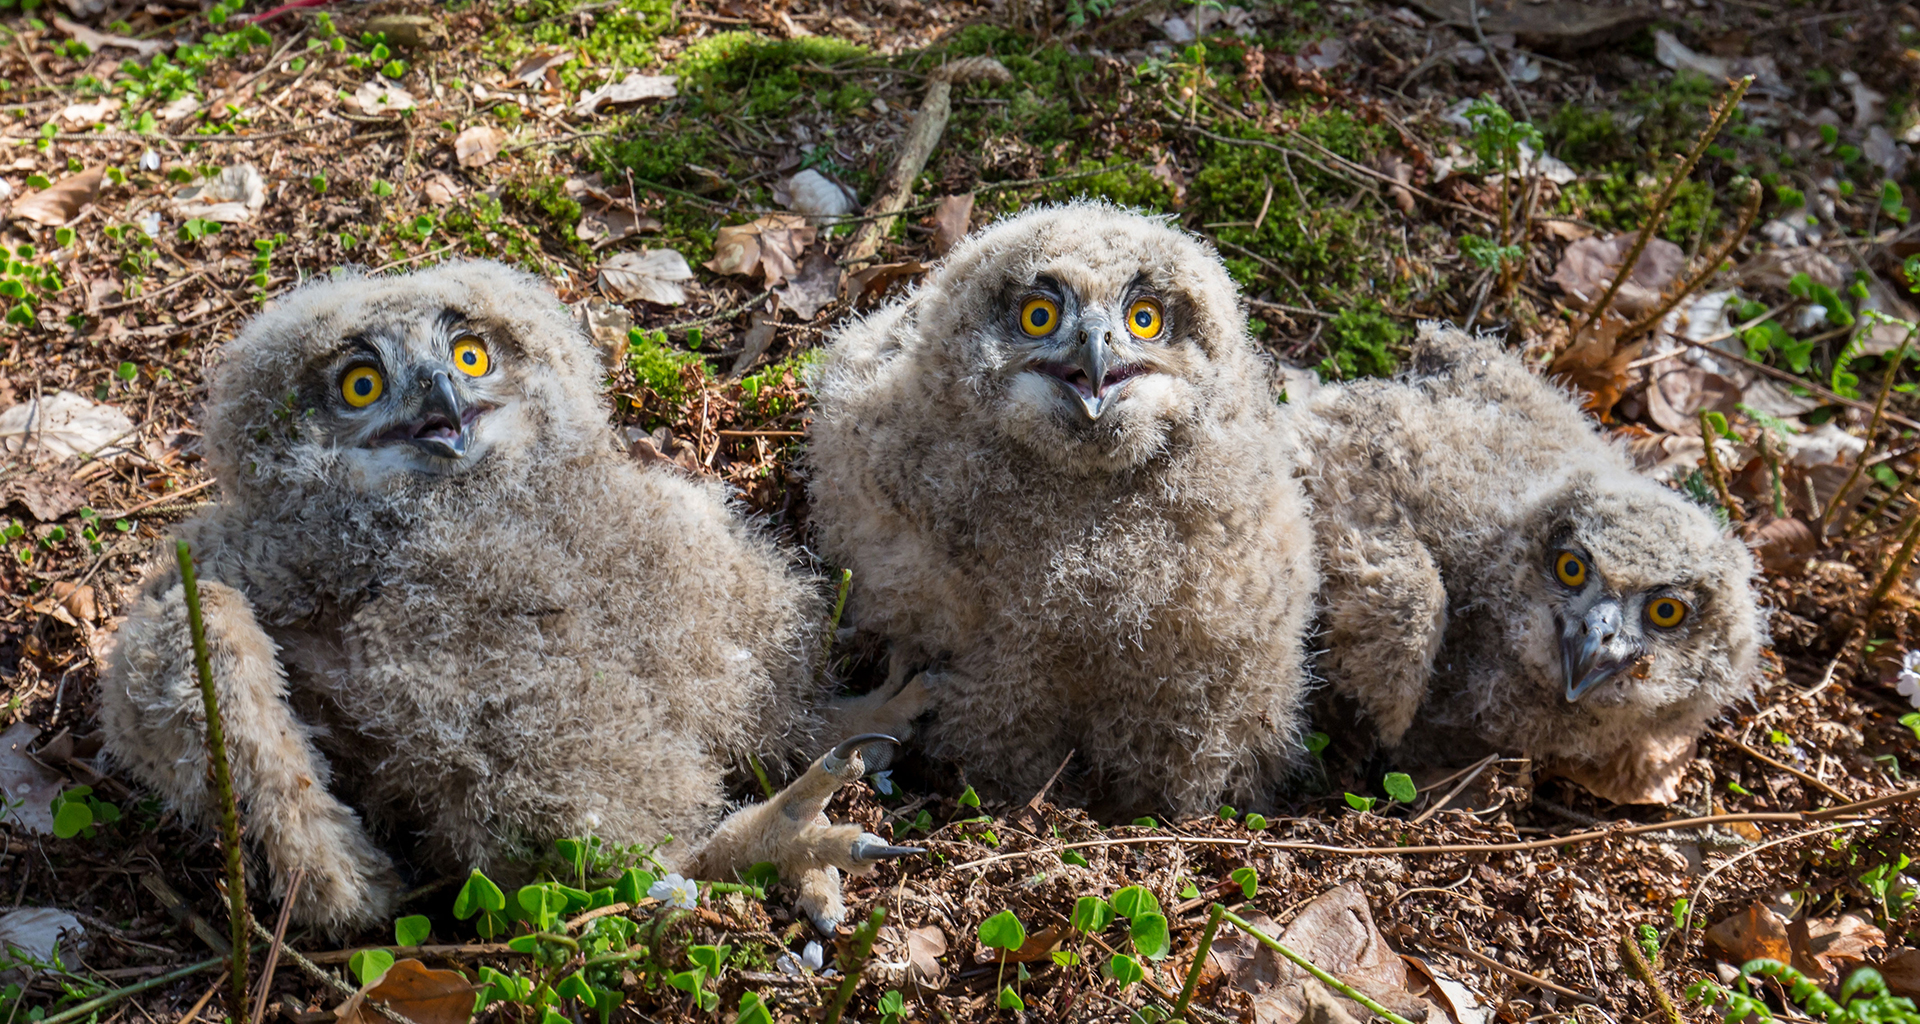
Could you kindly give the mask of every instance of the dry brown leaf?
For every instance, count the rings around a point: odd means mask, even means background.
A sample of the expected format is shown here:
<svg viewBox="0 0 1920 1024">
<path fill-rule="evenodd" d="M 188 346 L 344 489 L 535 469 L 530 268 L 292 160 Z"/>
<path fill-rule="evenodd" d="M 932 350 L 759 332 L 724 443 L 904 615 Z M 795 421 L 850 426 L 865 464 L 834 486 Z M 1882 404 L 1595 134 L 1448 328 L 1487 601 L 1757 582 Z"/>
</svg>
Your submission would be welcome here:
<svg viewBox="0 0 1920 1024">
<path fill-rule="evenodd" d="M 381 978 L 348 998 L 337 1010 L 339 1024 L 382 1024 L 388 1018 L 364 1004 L 368 1001 L 382 1003 L 417 1024 L 468 1024 L 474 1014 L 474 996 L 483 986 L 474 984 L 458 971 L 428 969 L 420 960 L 409 958 L 396 961 Z"/>
<path fill-rule="evenodd" d="M 1351 883 L 1332 889 L 1309 904 L 1277 939 L 1291 949 L 1391 1009 L 1424 1012 L 1429 1004 L 1408 991 L 1409 976 L 1404 962 L 1387 944 L 1374 923 L 1364 892 Z M 1209 957 L 1224 975 L 1223 994 L 1232 989 L 1251 994 L 1256 1020 L 1262 1024 L 1296 1024 L 1311 1008 L 1305 988 L 1322 984 L 1238 929 L 1217 938 Z M 1342 1008 L 1360 1020 L 1370 1016 L 1359 1004 L 1341 999 Z M 1256 916 L 1249 921 L 1271 936 L 1276 930 L 1271 919 Z"/>
<path fill-rule="evenodd" d="M 846 291 L 855 305 L 863 309 L 871 306 L 884 299 L 896 283 L 908 282 L 926 272 L 927 267 L 916 261 L 906 261 L 900 263 L 880 264 L 868 267 L 849 276 L 846 282 Z"/>
<path fill-rule="evenodd" d="M 463 191 L 458 183 L 450 176 L 443 172 L 436 171 L 427 178 L 424 189 L 427 200 L 437 206 L 446 206 L 459 199 Z"/>
<path fill-rule="evenodd" d="M 651 99 L 670 99 L 677 96 L 676 75 L 650 75 L 634 73 L 617 82 L 610 82 L 593 91 L 584 93 L 571 110 L 577 116 L 590 116 L 603 106 L 617 106 L 631 104 Z"/>
<path fill-rule="evenodd" d="M 732 377 L 737 378 L 746 374 L 769 349 L 774 338 L 779 313 L 777 307 L 770 311 L 754 310 L 749 316 L 749 328 L 743 335 L 740 352 L 728 373 Z"/>
<path fill-rule="evenodd" d="M 56 602 L 76 620 L 91 623 L 97 619 L 96 599 L 94 589 L 89 585 L 77 585 L 68 581 L 57 581 L 50 586 L 47 592 L 51 599 Z"/>
<path fill-rule="evenodd" d="M 819 224 L 836 220 L 852 213 L 856 208 L 856 198 L 851 189 L 813 169 L 804 169 L 774 187 L 773 196 L 776 202 L 809 218 L 810 223 Z"/>
<path fill-rule="evenodd" d="M 47 226 L 61 226 L 72 220 L 85 205 L 92 202 L 100 190 L 104 175 L 104 167 L 94 167 L 63 179 L 47 188 L 18 198 L 12 205 L 11 216 Z"/>
<path fill-rule="evenodd" d="M 1797 575 L 1803 571 L 1818 546 L 1810 526 L 1798 518 L 1771 519 L 1755 528 L 1751 540 L 1752 546 L 1769 574 Z"/>
<path fill-rule="evenodd" d="M 1766 958 L 1789 964 L 1792 959 L 1792 950 L 1785 922 L 1767 906 L 1756 902 L 1743 911 L 1717 923 L 1706 931 L 1705 938 L 1709 944 L 1724 954 L 1729 961 L 1737 964 L 1758 958 Z"/>
<path fill-rule="evenodd" d="M 1734 416 L 1744 397 L 1741 388 L 1733 381 L 1693 366 L 1683 366 L 1661 374 L 1647 389 L 1648 412 L 1656 424 L 1673 433 L 1697 433 L 1699 429 L 1699 412 L 1704 411 L 1719 412 L 1728 417 Z"/>
<path fill-rule="evenodd" d="M 67 778 L 28 755 L 27 748 L 40 734 L 40 729 L 19 721 L 0 734 L 0 793 L 8 802 L 7 821 L 35 834 L 51 834 L 54 824 L 52 800 L 67 782 Z"/>
<path fill-rule="evenodd" d="M 1573 299 L 1572 306 L 1585 311 L 1604 294 L 1616 275 L 1620 264 L 1634 243 L 1635 236 L 1629 233 L 1616 235 L 1606 239 L 1592 238 L 1577 240 L 1567 247 L 1550 281 Z M 1650 240 L 1636 263 L 1632 273 L 1616 294 L 1609 308 L 1627 318 L 1635 318 L 1660 304 L 1662 290 L 1670 284 L 1685 264 L 1685 253 L 1679 246 L 1658 237 Z"/>
<path fill-rule="evenodd" d="M 719 229 L 714 245 L 714 257 L 703 265 L 708 269 L 723 274 L 763 275 L 768 287 L 776 287 L 797 273 L 795 261 L 817 235 L 816 229 L 806 225 L 805 217 L 789 214 L 769 214 L 743 225 L 729 225 Z"/>
<path fill-rule="evenodd" d="M 1888 958 L 1879 968 L 1892 994 L 1912 998 L 1920 998 L 1920 949 L 1903 948 L 1890 951 Z"/>
<path fill-rule="evenodd" d="M 580 324 L 602 353 L 603 360 L 610 365 L 618 365 L 624 356 L 633 322 L 630 312 L 623 306 L 595 297 L 578 304 L 576 310 Z"/>
<path fill-rule="evenodd" d="M 77 129 L 89 128 L 100 123 L 109 115 L 120 108 L 122 104 L 118 99 L 107 98 L 90 103 L 79 103 L 69 104 L 60 111 L 58 117 L 71 128 Z"/>
<path fill-rule="evenodd" d="M 81 454 L 119 455 L 127 450 L 118 443 L 134 434 L 134 422 L 118 409 L 63 390 L 18 404 L 0 413 L 0 450 L 12 452 L 37 447 L 48 455 L 62 459 Z"/>
<path fill-rule="evenodd" d="M 352 102 L 361 113 L 368 116 L 379 116 L 415 108 L 416 102 L 410 92 L 393 84 L 383 77 L 376 76 L 358 88 L 352 96 Z"/>
<path fill-rule="evenodd" d="M 944 256 L 962 239 L 969 233 L 971 215 L 975 197 L 970 193 L 942 196 L 938 206 L 925 223 L 934 230 L 930 245 L 936 255 Z"/>
<path fill-rule="evenodd" d="M 1576 336 L 1571 344 L 1552 364 L 1549 374 L 1585 393 L 1584 409 L 1604 420 L 1630 384 L 1627 367 L 1639 356 L 1645 342 L 1633 342 L 1623 346 L 1618 345 L 1619 334 L 1628 324 L 1609 312 L 1597 320 L 1593 328 Z"/>
<path fill-rule="evenodd" d="M 474 125 L 459 133 L 453 141 L 458 164 L 464 168 L 477 168 L 492 162 L 498 154 L 506 138 L 504 133 L 489 125 Z"/>
<path fill-rule="evenodd" d="M 1053 950 L 1057 948 L 1068 934 L 1070 929 L 1063 925 L 1056 924 L 1028 935 L 1025 942 L 1018 949 L 1010 951 L 980 947 L 976 952 L 975 960 L 979 963 L 1032 963 L 1047 960 Z"/>
<path fill-rule="evenodd" d="M 602 291 L 617 301 L 642 300 L 662 305 L 679 305 L 686 303 L 686 294 L 680 282 L 693 278 L 692 270 L 679 252 L 670 249 L 620 253 L 602 264 L 598 278 Z"/>
<path fill-rule="evenodd" d="M 599 249 L 639 233 L 661 230 L 663 223 L 652 216 L 637 215 L 627 209 L 609 205 L 584 212 L 576 228 L 577 237 Z"/>
<path fill-rule="evenodd" d="M 821 308 L 833 302 L 838 294 L 840 273 L 836 260 L 822 253 L 814 253 L 806 258 L 798 274 L 786 285 L 776 290 L 784 307 L 791 309 L 803 321 L 811 321 Z"/>
<path fill-rule="evenodd" d="M 567 50 L 542 50 L 523 58 L 508 71 L 507 78 L 509 83 L 531 86 L 545 82 L 557 88 L 559 67 L 574 58 L 572 52 Z"/>
<path fill-rule="evenodd" d="M 86 504 L 86 497 L 70 478 L 63 475 L 16 471 L 18 475 L 0 486 L 0 506 L 16 501 L 25 507 L 35 520 L 44 523 L 53 522 Z"/>
<path fill-rule="evenodd" d="M 1848 913 L 1833 918 L 1805 919 L 1796 920 L 1789 925 L 1788 934 L 1794 953 L 1796 966 L 1817 964 L 1821 974 L 1832 980 L 1837 980 L 1852 969 L 1865 963 L 1869 950 L 1885 948 L 1887 944 L 1886 934 L 1859 915 Z"/>
<path fill-rule="evenodd" d="M 1186 177 L 1168 155 L 1162 154 L 1157 161 L 1149 170 L 1150 175 L 1163 183 L 1172 194 L 1172 206 L 1177 208 L 1183 205 L 1187 188 Z"/>
<path fill-rule="evenodd" d="M 928 988 L 937 989 L 945 987 L 946 972 L 937 959 L 948 951 L 948 944 L 943 932 L 937 926 L 929 925 L 910 930 L 907 934 L 908 958 L 911 977 Z"/>
</svg>

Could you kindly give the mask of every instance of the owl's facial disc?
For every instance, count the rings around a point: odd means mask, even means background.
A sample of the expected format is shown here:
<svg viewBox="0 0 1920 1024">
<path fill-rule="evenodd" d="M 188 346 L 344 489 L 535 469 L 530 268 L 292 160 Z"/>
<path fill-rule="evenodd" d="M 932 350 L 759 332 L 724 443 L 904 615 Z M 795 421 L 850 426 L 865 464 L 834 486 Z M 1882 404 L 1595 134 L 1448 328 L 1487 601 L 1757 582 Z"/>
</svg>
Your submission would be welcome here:
<svg viewBox="0 0 1920 1024">
<path fill-rule="evenodd" d="M 1578 702 L 1597 686 L 1641 662 L 1648 652 L 1638 616 L 1630 616 L 1623 598 L 1605 585 L 1583 550 L 1560 549 L 1552 554 L 1549 569 L 1566 598 L 1554 614 L 1560 630 L 1560 647 L 1565 676 L 1565 697 L 1570 702 Z M 1651 604 L 1677 601 L 1673 598 L 1656 598 Z M 1650 606 L 1647 615 L 1655 614 Z"/>
<path fill-rule="evenodd" d="M 1136 297 L 1129 306 L 1123 327 L 1109 311 L 1091 303 L 1081 305 L 1049 279 L 1043 279 L 1018 304 L 1019 332 L 1034 345 L 1021 359 L 1020 370 L 1045 377 L 1084 414 L 1086 423 L 1094 423 L 1123 400 L 1133 379 L 1162 371 L 1138 342 L 1156 339 L 1163 333 L 1164 317 L 1159 301 L 1149 296 Z"/>
</svg>

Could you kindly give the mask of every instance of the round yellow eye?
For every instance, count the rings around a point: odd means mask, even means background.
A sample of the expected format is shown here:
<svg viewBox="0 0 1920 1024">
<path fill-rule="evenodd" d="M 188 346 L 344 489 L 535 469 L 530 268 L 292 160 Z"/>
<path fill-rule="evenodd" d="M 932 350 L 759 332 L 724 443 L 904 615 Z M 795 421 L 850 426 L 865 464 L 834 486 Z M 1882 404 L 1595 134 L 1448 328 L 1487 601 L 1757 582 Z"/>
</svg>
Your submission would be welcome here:
<svg viewBox="0 0 1920 1024">
<path fill-rule="evenodd" d="M 1669 629 L 1678 626 L 1686 618 L 1687 608 L 1684 602 L 1670 597 L 1660 597 L 1648 603 L 1646 615 L 1649 621 L 1656 626 Z"/>
<path fill-rule="evenodd" d="M 1023 305 L 1020 316 L 1020 323 L 1027 336 L 1040 337 L 1050 334 L 1057 325 L 1059 313 L 1058 307 L 1052 300 L 1042 297 L 1035 297 L 1027 300 Z"/>
<path fill-rule="evenodd" d="M 1569 552 L 1561 552 L 1557 557 L 1555 563 L 1556 575 L 1560 582 L 1571 587 L 1581 587 L 1586 582 L 1588 573 L 1586 564 L 1577 556 Z"/>
<path fill-rule="evenodd" d="M 1127 315 L 1127 327 L 1134 336 L 1144 340 L 1154 338 L 1161 332 L 1163 319 L 1161 307 L 1157 301 L 1150 299 L 1140 299 L 1132 304 Z"/>
<path fill-rule="evenodd" d="M 460 339 L 453 345 L 452 352 L 455 364 L 461 372 L 473 377 L 485 376 L 490 367 L 490 358 L 484 343 L 476 337 L 468 336 Z"/>
<path fill-rule="evenodd" d="M 341 391 L 344 399 L 351 407 L 364 408 L 380 398 L 384 385 L 383 379 L 379 371 L 369 366 L 359 366 L 348 371 L 341 380 Z"/>
</svg>

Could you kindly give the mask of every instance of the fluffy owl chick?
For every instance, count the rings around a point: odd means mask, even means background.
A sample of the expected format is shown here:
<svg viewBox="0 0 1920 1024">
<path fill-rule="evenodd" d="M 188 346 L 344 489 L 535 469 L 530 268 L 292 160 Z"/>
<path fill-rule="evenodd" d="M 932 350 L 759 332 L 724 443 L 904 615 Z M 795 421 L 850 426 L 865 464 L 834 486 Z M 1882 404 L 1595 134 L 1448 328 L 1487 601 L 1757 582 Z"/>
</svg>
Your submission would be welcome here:
<svg viewBox="0 0 1920 1024">
<path fill-rule="evenodd" d="M 1109 812 L 1208 813 L 1223 799 L 1263 807 L 1296 752 L 1304 647 L 1316 577 L 1305 497 L 1292 476 L 1283 420 L 1270 394 L 1271 368 L 1250 348 L 1233 286 L 1219 258 L 1189 235 L 1113 206 L 1079 203 L 1024 212 L 965 239 L 917 293 L 839 332 L 818 375 L 811 456 L 813 517 L 826 557 L 853 570 L 854 623 L 889 640 L 896 668 L 921 669 L 938 714 L 924 736 L 932 752 L 1022 798 L 1036 791 L 1077 751 L 1057 793 Z"/>
<path fill-rule="evenodd" d="M 772 858 L 808 890 L 807 909 L 831 919 L 838 908 L 837 869 L 859 870 L 896 850 L 819 816 L 820 775 L 839 780 L 862 755 L 843 748 L 814 766 L 807 790 L 738 812 L 722 842 L 694 848 L 723 812 L 722 771 L 749 750 L 779 755 L 812 740 L 810 659 L 821 602 L 776 547 L 729 512 L 717 488 L 635 465 L 617 449 L 599 394 L 596 356 L 552 294 L 530 277 L 494 263 L 462 263 L 397 278 L 350 276 L 302 288 L 253 321 L 230 347 L 211 384 L 205 446 L 223 501 L 179 530 L 197 557 L 212 660 L 246 830 L 282 890 L 295 870 L 305 870 L 296 916 L 337 931 L 385 920 L 398 889 L 391 848 L 424 868 L 502 870 L 560 837 L 593 834 L 624 844 L 681 837 L 663 851 L 668 861 L 716 875 Z M 122 630 L 100 688 L 109 754 L 188 815 L 211 820 L 203 723 L 180 582 L 169 545 Z"/>
<path fill-rule="evenodd" d="M 1723 707 L 1753 692 L 1763 629 L 1749 581 L 1755 567 L 1745 545 L 1687 498 L 1636 473 L 1621 447 L 1602 439 L 1571 397 L 1538 378 L 1493 341 L 1430 323 L 1422 325 L 1409 371 L 1395 380 L 1369 380 L 1319 389 L 1308 401 L 1302 421 L 1304 478 L 1314 501 L 1323 563 L 1327 653 L 1320 666 L 1334 688 L 1355 698 L 1388 747 L 1470 732 L 1498 749 L 1544 758 L 1600 795 L 1621 802 L 1670 801 L 1697 734 Z"/>
</svg>

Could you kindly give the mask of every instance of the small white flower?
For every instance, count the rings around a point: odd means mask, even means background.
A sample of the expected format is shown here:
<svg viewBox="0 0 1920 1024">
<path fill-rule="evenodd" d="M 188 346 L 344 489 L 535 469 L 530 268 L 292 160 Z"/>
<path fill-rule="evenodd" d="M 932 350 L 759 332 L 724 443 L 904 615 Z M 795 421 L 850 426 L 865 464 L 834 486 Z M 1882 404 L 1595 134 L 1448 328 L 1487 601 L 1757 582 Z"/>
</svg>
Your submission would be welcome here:
<svg viewBox="0 0 1920 1024">
<path fill-rule="evenodd" d="M 891 796 L 898 792 L 898 788 L 891 780 L 891 770 L 874 773 L 871 777 L 871 781 L 875 789 L 883 795 Z"/>
<path fill-rule="evenodd" d="M 1907 652 L 1904 656 L 1902 668 L 1898 676 L 1897 689 L 1900 694 L 1906 697 L 1915 708 L 1920 708 L 1920 649 Z"/>
<path fill-rule="evenodd" d="M 820 971 L 824 963 L 824 950 L 818 941 L 809 941 L 798 956 L 790 952 L 783 953 L 776 962 L 777 969 L 783 973 L 791 975 L 811 975 Z"/>
<path fill-rule="evenodd" d="M 668 906 L 692 909 L 697 905 L 698 895 L 698 886 L 696 882 L 687 879 L 678 874 L 669 874 L 664 878 L 657 881 L 648 889 L 648 896 Z"/>
<path fill-rule="evenodd" d="M 150 149 L 144 152 L 139 161 L 139 168 L 144 171 L 157 171 L 161 165 L 161 160 L 157 152 Z"/>
<path fill-rule="evenodd" d="M 601 824 L 601 819 L 597 812 L 589 811 L 584 816 L 584 822 L 589 830 L 597 830 Z"/>
<path fill-rule="evenodd" d="M 161 215 L 158 210 L 149 211 L 141 217 L 139 224 L 142 231 L 150 238 L 157 239 L 161 228 Z"/>
</svg>

